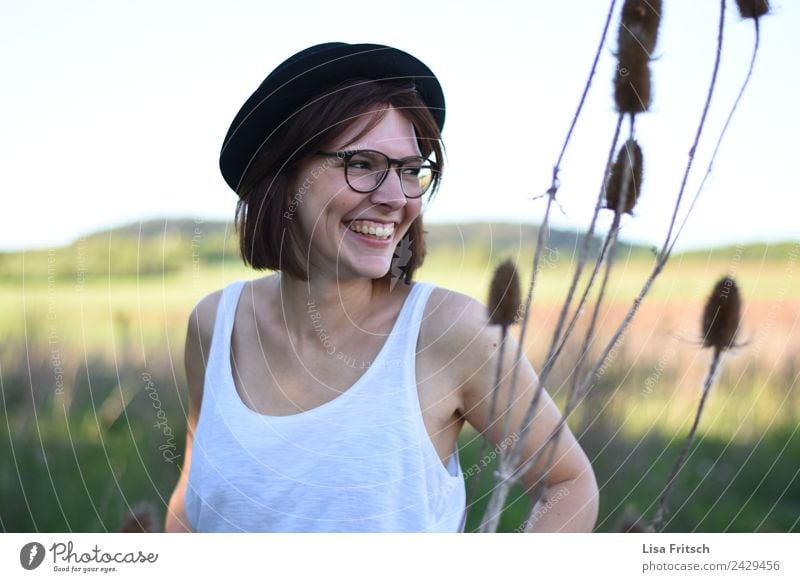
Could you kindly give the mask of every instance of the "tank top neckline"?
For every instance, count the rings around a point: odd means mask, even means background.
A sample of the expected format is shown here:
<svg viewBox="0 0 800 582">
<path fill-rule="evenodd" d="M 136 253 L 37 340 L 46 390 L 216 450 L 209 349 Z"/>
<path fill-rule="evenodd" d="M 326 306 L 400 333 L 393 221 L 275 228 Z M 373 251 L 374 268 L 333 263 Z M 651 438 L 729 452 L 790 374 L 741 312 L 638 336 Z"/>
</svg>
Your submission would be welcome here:
<svg viewBox="0 0 800 582">
<path fill-rule="evenodd" d="M 312 408 L 287 415 L 274 415 L 261 413 L 249 407 L 242 399 L 236 387 L 233 374 L 232 357 L 232 334 L 237 310 L 246 281 L 238 281 L 233 309 L 225 312 L 230 314 L 225 323 L 226 352 L 225 363 L 225 377 L 229 384 L 231 395 L 237 406 L 245 411 L 249 415 L 264 422 L 277 423 L 301 422 L 336 409 L 345 404 L 354 396 L 358 394 L 363 386 L 367 385 L 372 374 L 382 367 L 385 354 L 389 351 L 390 345 L 396 336 L 396 332 L 401 321 L 408 318 L 408 311 L 413 304 L 413 297 L 422 287 L 418 281 L 411 281 L 411 287 L 385 340 L 371 364 L 353 384 L 334 398 Z"/>
</svg>

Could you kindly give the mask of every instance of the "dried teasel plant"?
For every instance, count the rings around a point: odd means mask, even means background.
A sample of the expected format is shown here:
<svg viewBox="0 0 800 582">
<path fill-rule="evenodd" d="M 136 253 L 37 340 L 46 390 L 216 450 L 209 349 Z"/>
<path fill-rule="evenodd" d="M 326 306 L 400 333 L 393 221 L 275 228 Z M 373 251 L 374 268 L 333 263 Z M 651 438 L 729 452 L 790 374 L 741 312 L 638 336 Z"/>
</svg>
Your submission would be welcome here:
<svg viewBox="0 0 800 582">
<path fill-rule="evenodd" d="M 493 491 L 488 504 L 499 512 L 504 506 L 511 485 L 539 461 L 542 455 L 549 451 L 549 456 L 533 481 L 537 484 L 530 496 L 533 509 L 546 485 L 547 476 L 562 428 L 571 412 L 594 385 L 596 375 L 622 337 L 649 291 L 671 255 L 675 243 L 690 213 L 691 207 L 678 231 L 674 231 L 693 160 L 702 136 L 715 87 L 721 59 L 726 3 L 720 0 L 716 55 L 704 104 L 691 147 L 666 235 L 651 272 L 620 323 L 587 371 L 576 374 L 559 424 L 536 454 L 520 464 L 521 447 L 512 446 L 508 451 L 507 465 L 516 469 L 509 475 L 504 475 Z M 593 216 L 583 240 L 571 284 L 557 321 L 555 330 L 539 375 L 539 383 L 522 422 L 519 442 L 524 442 L 533 425 L 533 417 L 544 387 L 584 307 L 601 265 L 606 262 L 606 273 L 584 347 L 591 343 L 593 327 L 611 266 L 619 219 L 627 206 L 624 195 L 620 194 L 617 206 L 622 208 L 623 212 L 614 212 L 615 216 L 577 306 L 571 311 L 573 299 L 588 256 L 598 215 L 603 205 L 605 191 L 624 116 L 630 114 L 630 136 L 632 140 L 635 115 L 646 110 L 640 105 L 649 101 L 641 98 L 638 103 L 632 103 L 629 95 L 627 101 L 615 99 L 619 114 Z M 657 5 L 654 14 L 659 15 L 661 2 L 625 2 L 618 40 L 619 49 L 637 39 L 641 47 L 651 50 L 637 52 L 623 51 L 623 60 L 639 64 L 647 57 L 647 64 L 657 41 L 658 20 L 641 20 L 649 14 L 645 11 Z M 559 186 L 557 178 L 559 169 L 589 87 L 597 61 L 597 56 L 557 162 L 554 167 L 551 187 L 547 190 L 548 198 L 534 253 L 533 273 L 528 289 L 517 356 L 520 358 L 542 249 L 547 243 L 546 230 L 551 206 Z M 609 20 L 607 20 L 598 50 L 598 55 L 605 41 Z M 615 94 L 620 83 L 619 74 L 623 66 L 619 66 L 614 80 Z M 513 390 L 518 375 L 512 370 L 511 386 Z M 494 531 L 484 520 L 481 531 Z M 623 175 L 621 193 L 630 178 Z M 608 18 L 615 8 L 615 0 L 611 0 Z M 631 163 L 622 166 L 630 175 Z M 573 315 L 567 324 L 569 312 Z M 500 520 L 497 514 L 494 525 Z M 531 522 L 530 514 L 525 522 Z"/>
<path fill-rule="evenodd" d="M 631 214 L 637 202 L 642 183 L 643 167 L 643 156 L 641 148 L 635 139 L 628 139 L 619 151 L 615 162 L 612 167 L 606 187 L 606 206 L 615 212 Z"/>
<path fill-rule="evenodd" d="M 651 99 L 651 84 L 649 64 L 657 41 L 657 34 L 660 21 L 661 4 L 660 0 L 626 0 L 622 9 L 621 22 L 618 32 L 618 64 L 614 84 L 614 97 L 618 112 L 634 115 L 648 110 Z"/>
<path fill-rule="evenodd" d="M 742 18 L 751 18 L 756 19 L 768 13 L 770 8 L 768 0 L 737 0 L 737 5 Z"/>
<path fill-rule="evenodd" d="M 649 57 L 642 47 L 637 42 L 633 36 L 627 35 L 619 48 L 619 61 L 614 86 L 614 99 L 619 113 L 637 114 L 648 110 L 651 100 L 651 78 L 649 66 Z"/>
<path fill-rule="evenodd" d="M 124 517 L 120 527 L 119 532 L 124 533 L 153 533 L 158 531 L 156 512 L 152 504 L 148 502 L 142 502 L 131 507 Z"/>
<path fill-rule="evenodd" d="M 604 174 L 591 223 L 584 239 L 573 278 L 561 311 L 546 359 L 539 378 L 539 384 L 526 411 L 519 440 L 524 441 L 531 429 L 533 418 L 538 406 L 549 375 L 569 336 L 609 249 L 606 275 L 603 286 L 607 283 L 620 216 L 617 212 L 580 301 L 566 331 L 562 334 L 564 324 L 587 258 L 598 215 L 602 207 L 607 178 L 621 129 L 624 113 L 631 113 L 631 135 L 633 130 L 633 119 L 636 113 L 646 110 L 649 98 L 642 100 L 642 91 L 634 83 L 620 89 L 620 73 L 638 63 L 649 63 L 650 53 L 642 49 L 640 36 L 650 48 L 656 44 L 658 18 L 643 23 L 640 3 L 631 0 L 627 0 L 618 34 L 619 51 L 622 55 L 615 80 L 618 96 L 622 90 L 628 90 L 628 99 L 636 102 L 630 107 L 625 107 L 617 98 L 619 115 L 609 151 Z M 534 465 L 545 450 L 550 450 L 551 460 L 565 419 L 561 420 L 556 431 L 548 441 L 553 447 L 545 447 L 520 467 L 521 447 L 511 447 L 501 459 L 501 465 L 516 467 L 508 479 L 504 478 L 492 494 L 487 511 L 490 520 L 499 516 L 492 516 L 494 510 L 500 511 L 513 481 Z M 544 235 L 555 188 L 551 185 L 545 216 L 541 226 L 534 255 L 533 276 L 529 286 L 517 359 L 521 356 L 521 350 L 541 252 L 544 245 Z M 532 496 L 533 507 L 544 489 L 544 474 Z M 580 391 L 573 390 L 569 397 L 567 408 L 574 407 L 580 398 Z M 557 170 L 575 123 L 574 118 L 554 172 L 554 185 Z M 609 24 L 607 19 L 598 53 L 602 48 Z M 482 531 L 494 531 L 490 522 L 483 522 Z M 513 371 L 511 383 L 512 393 L 516 384 L 517 374 Z M 593 318 L 595 321 L 600 304 L 598 300 Z M 647 77 L 649 96 L 649 69 L 644 66 Z M 609 9 L 609 19 L 615 5 L 613 0 Z M 623 177 L 622 184 L 627 184 L 627 180 Z M 592 334 L 590 329 L 586 342 Z M 638 48 L 631 48 L 635 42 Z M 622 193 L 623 203 L 626 194 Z M 587 86 L 591 81 L 591 73 Z"/>
<path fill-rule="evenodd" d="M 723 353 L 736 346 L 735 341 L 739 330 L 741 315 L 741 299 L 737 284 L 732 277 L 724 277 L 717 282 L 706 303 L 701 322 L 703 337 L 703 347 L 713 348 L 712 359 L 704 382 L 702 394 L 692 426 L 681 451 L 673 466 L 666 484 L 657 502 L 657 509 L 649 525 L 652 530 L 657 529 L 664 520 L 668 507 L 668 499 L 676 478 L 685 461 L 692 444 L 708 395 L 720 368 Z"/>
<path fill-rule="evenodd" d="M 741 318 L 741 300 L 739 291 L 735 280 L 730 277 L 724 277 L 717 282 L 705 306 L 702 320 L 703 346 L 714 348 L 715 352 L 720 352 L 735 346 L 735 342 Z"/>
<path fill-rule="evenodd" d="M 557 160 L 553 167 L 551 184 L 547 191 L 547 202 L 534 249 L 532 276 L 530 281 L 524 306 L 522 324 L 515 362 L 521 358 L 527 327 L 528 318 L 543 249 L 546 247 L 550 213 L 560 185 L 559 178 L 560 168 L 574 131 L 583 109 L 607 36 L 617 0 L 611 0 L 599 42 L 595 52 L 593 61 L 577 107 L 566 135 Z M 588 254 L 590 242 L 594 232 L 597 214 L 600 208 L 602 198 L 598 198 L 595 212 L 579 256 L 576 275 L 573 279 L 555 337 L 557 337 L 573 295 Z M 498 488 L 493 491 L 492 496 L 504 497 L 508 492 Z M 511 391 L 515 391 L 518 375 L 512 372 Z M 613 143 L 616 144 L 622 119 L 620 115 Z M 529 408 L 529 417 L 538 402 L 539 392 Z M 528 417 L 523 429 L 529 428 L 530 422 Z M 606 166 L 610 167 L 613 148 Z"/>
<path fill-rule="evenodd" d="M 652 533 L 646 524 L 643 523 L 639 518 L 633 517 L 625 517 L 616 530 L 619 533 Z"/>
<path fill-rule="evenodd" d="M 489 313 L 489 324 L 500 325 L 504 333 L 510 325 L 516 323 L 519 308 L 521 304 L 521 298 L 519 279 L 515 264 L 509 259 L 500 264 L 496 269 L 491 283 L 488 303 Z"/>
<path fill-rule="evenodd" d="M 621 25 L 618 34 L 618 42 L 622 42 L 623 36 L 628 35 L 634 37 L 642 46 L 648 55 L 652 55 L 656 45 L 658 32 L 661 16 L 662 4 L 661 0 L 627 0 L 621 9 Z"/>
</svg>

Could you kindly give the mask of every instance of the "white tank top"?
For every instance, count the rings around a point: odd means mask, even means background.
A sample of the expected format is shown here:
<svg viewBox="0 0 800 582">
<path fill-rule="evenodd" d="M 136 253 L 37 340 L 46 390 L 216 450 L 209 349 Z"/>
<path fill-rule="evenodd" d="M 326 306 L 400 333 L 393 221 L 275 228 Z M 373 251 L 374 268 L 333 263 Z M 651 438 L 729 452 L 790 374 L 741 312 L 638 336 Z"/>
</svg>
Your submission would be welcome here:
<svg viewBox="0 0 800 582">
<path fill-rule="evenodd" d="M 308 411 L 286 416 L 271 416 L 257 413 L 244 404 L 233 385 L 230 346 L 235 310 L 245 281 L 235 281 L 224 288 L 218 309 L 205 378 L 201 409 L 193 443 L 185 506 L 187 517 L 195 531 L 297 532 L 463 532 L 466 514 L 465 488 L 456 445 L 445 469 L 426 431 L 418 398 L 415 367 L 416 345 L 425 304 L 436 285 L 414 281 L 394 326 L 377 356 L 356 383 L 334 399 Z"/>
</svg>

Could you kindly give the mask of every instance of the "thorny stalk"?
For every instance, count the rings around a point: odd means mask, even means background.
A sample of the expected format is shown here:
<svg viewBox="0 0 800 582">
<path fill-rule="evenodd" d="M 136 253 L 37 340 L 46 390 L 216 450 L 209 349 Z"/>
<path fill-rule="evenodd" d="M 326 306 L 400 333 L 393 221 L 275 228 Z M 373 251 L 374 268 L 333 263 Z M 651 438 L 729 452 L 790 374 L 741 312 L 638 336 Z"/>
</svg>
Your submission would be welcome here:
<svg viewBox="0 0 800 582">
<path fill-rule="evenodd" d="M 721 57 L 723 37 L 725 9 L 726 4 L 725 0 L 721 0 L 720 16 L 718 32 L 718 41 L 715 62 L 711 82 L 704 107 L 693 144 L 689 151 L 688 160 L 668 230 L 665 243 L 657 262 L 666 263 L 672 250 L 672 246 L 677 239 L 670 244 L 670 239 L 680 207 L 683 194 L 685 190 L 688 178 L 706 119 L 709 110 L 719 68 Z"/>
<path fill-rule="evenodd" d="M 674 484 L 676 478 L 685 461 L 692 444 L 709 392 L 721 363 L 722 350 L 719 348 L 715 348 L 708 374 L 705 380 L 702 396 L 692 426 L 681 451 L 672 468 L 667 483 L 661 493 L 657 502 L 657 510 L 649 525 L 652 531 L 655 531 L 661 524 L 666 514 L 667 510 L 668 499 Z"/>
<path fill-rule="evenodd" d="M 575 127 L 579 118 L 595 73 L 596 69 L 607 35 L 617 0 L 611 0 L 603 30 L 582 95 L 561 149 L 560 153 L 553 170 L 551 185 L 547 192 L 548 200 L 542 224 L 539 229 L 534 260 L 534 269 L 526 300 L 521 326 L 520 338 L 517 353 L 517 361 L 521 358 L 524 339 L 530 312 L 536 275 L 541 253 L 545 245 L 545 238 L 551 207 L 559 186 L 558 176 L 561 164 Z M 512 378 L 512 393 L 516 387 L 516 373 Z M 621 125 L 622 116 L 619 121 Z M 589 244 L 585 242 L 584 247 Z"/>
<path fill-rule="evenodd" d="M 500 452 L 497 475 L 498 479 L 495 487 L 492 491 L 480 531 L 485 532 L 494 532 L 500 517 L 503 505 L 513 482 L 512 477 L 515 472 L 509 468 L 516 465 L 522 446 L 512 446 Z M 600 210 L 604 196 L 606 179 L 616 148 L 624 115 L 620 114 L 616 125 L 603 176 L 603 181 L 590 227 L 590 231 L 585 240 L 580 260 L 585 262 L 587 248 Z M 522 432 L 519 440 L 523 442 L 532 424 L 531 420 L 539 403 L 545 382 L 552 366 L 549 360 L 545 365 L 539 379 L 536 391 L 522 423 Z M 519 361 L 524 340 L 524 336 L 537 272 L 538 260 L 543 245 L 542 240 L 544 225 L 540 228 L 538 242 L 535 255 L 533 275 L 529 286 L 517 355 L 515 362 Z M 516 365 L 512 371 L 511 390 L 513 394 L 518 376 L 518 369 Z M 552 199 L 548 198 L 548 210 Z"/>
<path fill-rule="evenodd" d="M 759 48 L 760 38 L 759 18 L 755 18 L 755 38 L 754 47 L 747 74 L 718 138 L 704 176 L 684 218 L 676 234 L 675 239 L 670 246 L 669 251 L 670 253 L 675 242 L 683 229 L 711 173 L 717 155 L 728 127 L 746 89 L 751 78 Z"/>
<path fill-rule="evenodd" d="M 600 310 L 612 269 L 615 250 L 622 211 L 616 211 L 606 241 L 609 251 L 603 278 L 595 305 L 574 372 L 562 418 L 564 423 L 580 400 L 576 396 L 578 380 L 581 376 L 582 366 L 591 344 Z M 525 522 L 530 522 L 533 518 L 536 508 L 536 504 L 543 493 L 549 470 L 552 466 L 560 437 L 563 424 L 559 422 L 556 428 L 546 441 L 544 446 L 537 451 L 531 461 L 531 465 L 535 466 L 542 455 L 549 450 L 549 454 L 543 468 L 538 472 L 534 482 L 534 489 L 531 493 L 531 508 Z M 628 192 L 633 163 L 630 159 L 624 166 L 618 208 L 625 208 L 628 196 L 633 194 Z M 602 254 L 595 266 L 596 273 L 602 259 Z M 583 299 L 588 291 L 589 283 L 587 289 Z"/>
<path fill-rule="evenodd" d="M 588 233 L 584 239 L 584 243 L 581 253 L 570 293 L 574 293 L 575 288 L 587 256 L 589 244 L 592 239 L 594 228 L 604 199 L 606 179 L 617 145 L 624 115 L 619 115 L 608 156 L 602 182 L 595 209 Z M 544 387 L 555 362 L 554 358 L 548 357 L 541 371 L 536 392 L 523 420 L 523 431 L 520 438 L 524 439 L 528 431 Z M 557 339 L 554 334 L 547 354 L 552 354 Z M 566 313 L 567 302 L 564 303 L 561 314 L 562 322 Z"/>
</svg>

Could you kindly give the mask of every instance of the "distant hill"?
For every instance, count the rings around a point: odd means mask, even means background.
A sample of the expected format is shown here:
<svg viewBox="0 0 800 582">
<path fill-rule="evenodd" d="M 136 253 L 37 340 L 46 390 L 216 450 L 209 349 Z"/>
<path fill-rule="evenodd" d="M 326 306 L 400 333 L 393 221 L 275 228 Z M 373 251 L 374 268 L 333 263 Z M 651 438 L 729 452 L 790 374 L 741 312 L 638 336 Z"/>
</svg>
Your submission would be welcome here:
<svg viewBox="0 0 800 582">
<path fill-rule="evenodd" d="M 75 278 L 77 273 L 107 276 L 162 276 L 190 269 L 198 263 L 208 265 L 226 262 L 241 264 L 238 247 L 238 237 L 231 222 L 168 218 L 138 222 L 88 234 L 64 247 L 24 252 L 24 270 L 26 279 L 53 278 Z M 513 257 L 520 264 L 530 264 L 539 226 L 502 222 L 425 224 L 428 256 L 431 260 L 454 260 L 494 264 L 507 257 Z M 792 248 L 790 242 L 782 246 L 759 244 L 683 253 L 686 260 L 701 260 L 730 258 L 737 252 L 743 260 L 759 259 L 765 256 L 785 256 Z M 578 255 L 583 236 L 575 231 L 550 229 L 547 252 L 564 258 Z M 0 280 L 19 280 L 23 271 L 23 251 L 0 253 Z M 653 256 L 647 247 L 621 243 L 617 251 L 618 256 Z M 597 256 L 602 240 L 596 236 L 591 246 L 591 256 Z"/>
<path fill-rule="evenodd" d="M 800 241 L 793 242 L 767 243 L 754 243 L 742 245 L 734 245 L 687 251 L 674 256 L 686 261 L 718 261 L 723 260 L 727 262 L 736 260 L 761 262 L 765 261 L 780 260 L 784 261 L 792 257 L 796 260 L 800 259 Z"/>
</svg>

